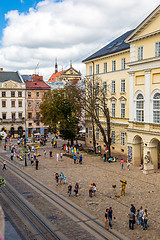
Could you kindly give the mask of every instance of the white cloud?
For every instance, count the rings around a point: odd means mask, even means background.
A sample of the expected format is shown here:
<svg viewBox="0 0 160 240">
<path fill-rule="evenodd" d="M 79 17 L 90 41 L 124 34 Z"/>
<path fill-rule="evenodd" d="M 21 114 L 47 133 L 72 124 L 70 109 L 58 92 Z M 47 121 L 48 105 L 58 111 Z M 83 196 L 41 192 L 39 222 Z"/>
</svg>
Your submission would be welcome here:
<svg viewBox="0 0 160 240">
<path fill-rule="evenodd" d="M 135 27 L 158 5 L 159 1 L 145 0 L 111 0 L 65 0 L 61 2 L 56 2 L 53 0 L 45 0 L 39 2 L 35 8 L 30 8 L 28 13 L 20 13 L 17 11 L 11 11 L 6 14 L 7 26 L 3 31 L 2 46 L 0 50 L 0 60 L 6 70 L 18 70 L 23 73 L 35 71 L 34 70 L 38 62 L 39 63 L 40 73 L 44 75 L 45 78 L 54 71 L 54 60 L 57 56 L 59 65 L 66 68 L 71 58 L 73 61 L 73 66 L 77 66 L 84 73 L 85 66 L 81 62 L 84 58 L 88 56 L 99 48 L 105 45 L 109 41 L 128 30 L 129 30 Z"/>
</svg>

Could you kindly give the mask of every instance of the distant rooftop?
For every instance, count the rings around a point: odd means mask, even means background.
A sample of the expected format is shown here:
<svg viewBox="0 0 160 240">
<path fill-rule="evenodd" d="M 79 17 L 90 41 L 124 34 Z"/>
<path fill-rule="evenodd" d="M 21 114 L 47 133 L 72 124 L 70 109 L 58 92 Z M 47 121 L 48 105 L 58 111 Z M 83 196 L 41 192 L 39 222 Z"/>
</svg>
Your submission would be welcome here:
<svg viewBox="0 0 160 240">
<path fill-rule="evenodd" d="M 20 76 L 18 72 L 0 71 L 0 82 L 4 82 L 7 81 L 12 80 L 19 83 L 23 83 L 23 81 Z"/>
<path fill-rule="evenodd" d="M 95 58 L 101 57 L 107 55 L 121 51 L 125 50 L 130 48 L 130 45 L 129 44 L 124 42 L 127 37 L 134 31 L 134 30 L 135 29 L 131 30 L 125 33 L 107 45 L 99 50 L 95 53 L 88 57 L 81 62 L 83 62 L 94 59 Z"/>
</svg>

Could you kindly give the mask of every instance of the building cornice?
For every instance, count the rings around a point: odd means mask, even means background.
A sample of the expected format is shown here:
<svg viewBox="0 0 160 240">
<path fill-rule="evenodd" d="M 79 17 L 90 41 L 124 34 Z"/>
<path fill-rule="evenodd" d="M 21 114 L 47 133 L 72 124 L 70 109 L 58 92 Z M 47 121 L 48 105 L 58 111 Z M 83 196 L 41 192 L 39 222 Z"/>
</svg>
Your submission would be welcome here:
<svg viewBox="0 0 160 240">
<path fill-rule="evenodd" d="M 160 61 L 160 56 L 158 57 L 149 58 L 137 61 L 130 62 L 126 63 L 129 67 L 132 66 L 143 64 L 148 63 Z"/>
</svg>

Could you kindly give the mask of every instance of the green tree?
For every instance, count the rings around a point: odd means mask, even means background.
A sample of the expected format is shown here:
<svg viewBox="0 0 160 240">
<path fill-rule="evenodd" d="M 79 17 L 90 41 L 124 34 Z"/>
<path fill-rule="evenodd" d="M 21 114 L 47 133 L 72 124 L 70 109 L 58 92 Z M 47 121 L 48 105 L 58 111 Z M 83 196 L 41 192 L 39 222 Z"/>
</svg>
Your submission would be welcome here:
<svg viewBox="0 0 160 240">
<path fill-rule="evenodd" d="M 42 102 L 40 106 L 41 121 L 50 127 L 51 131 L 54 132 L 59 131 L 61 137 L 66 140 L 70 140 L 72 145 L 77 134 L 78 128 L 78 124 L 80 119 L 81 109 L 77 96 L 74 93 L 74 88 L 70 85 L 66 85 L 64 89 L 60 89 L 51 91 L 47 93 Z"/>
</svg>

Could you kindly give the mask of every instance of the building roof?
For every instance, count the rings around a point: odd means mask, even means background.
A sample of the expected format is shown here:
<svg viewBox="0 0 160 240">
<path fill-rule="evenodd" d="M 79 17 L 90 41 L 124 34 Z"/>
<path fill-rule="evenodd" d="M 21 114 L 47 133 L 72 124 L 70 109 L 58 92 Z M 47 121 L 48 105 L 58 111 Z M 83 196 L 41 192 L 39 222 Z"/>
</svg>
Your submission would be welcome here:
<svg viewBox="0 0 160 240">
<path fill-rule="evenodd" d="M 59 77 L 62 73 L 62 71 L 60 71 L 56 73 L 53 73 L 51 77 L 50 77 L 48 81 L 54 81 L 52 82 L 56 81 L 56 77 Z"/>
<path fill-rule="evenodd" d="M 96 58 L 111 54 L 121 51 L 125 50 L 130 48 L 130 45 L 129 44 L 124 42 L 124 41 L 134 30 L 135 29 L 131 30 L 127 32 L 122 35 L 105 46 L 99 50 L 95 53 L 88 57 L 81 62 L 83 62 Z"/>
<path fill-rule="evenodd" d="M 49 84 L 47 84 L 42 80 L 35 81 L 31 80 L 33 81 L 28 80 L 30 81 L 25 81 L 26 87 L 26 89 L 31 89 L 29 90 L 34 89 L 44 90 L 42 89 L 46 90 L 49 90 L 50 88 L 51 87 L 47 85 Z"/>
<path fill-rule="evenodd" d="M 33 80 L 31 76 L 32 75 L 21 75 L 24 81 L 27 80 L 28 81 L 32 81 Z"/>
<path fill-rule="evenodd" d="M 24 83 L 23 80 L 18 72 L 11 72 L 7 71 L 9 72 L 4 71 L 0 71 L 0 82 L 4 82 L 7 81 L 12 80 L 19 83 Z"/>
</svg>

